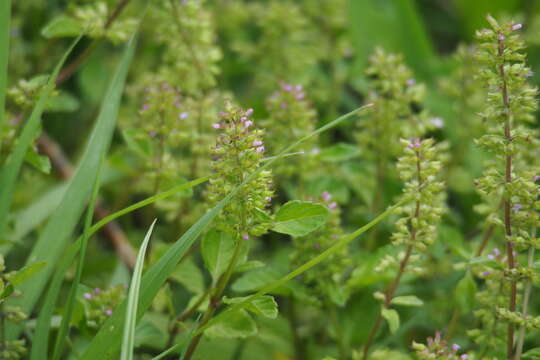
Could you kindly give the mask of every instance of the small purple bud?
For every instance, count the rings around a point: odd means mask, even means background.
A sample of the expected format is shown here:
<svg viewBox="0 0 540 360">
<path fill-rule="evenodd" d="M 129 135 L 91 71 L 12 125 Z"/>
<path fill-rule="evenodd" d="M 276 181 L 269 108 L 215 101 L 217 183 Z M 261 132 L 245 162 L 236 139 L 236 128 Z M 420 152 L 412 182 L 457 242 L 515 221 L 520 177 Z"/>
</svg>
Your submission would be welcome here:
<svg viewBox="0 0 540 360">
<path fill-rule="evenodd" d="M 295 88 L 297 91 L 301 91 L 303 90 L 303 86 L 301 84 L 297 84 L 295 87 Z"/>
<path fill-rule="evenodd" d="M 297 94 L 296 97 L 297 100 L 301 100 L 304 99 L 305 95 L 302 91 L 301 93 Z"/>
<path fill-rule="evenodd" d="M 244 123 L 244 128 L 247 128 L 253 125 L 253 121 L 249 120 Z"/>
<path fill-rule="evenodd" d="M 489 271 L 485 271 L 481 273 L 481 276 L 486 277 L 490 275 L 490 272 Z"/>
<path fill-rule="evenodd" d="M 251 237 L 247 234 L 243 234 L 245 235 L 242 235 L 243 240 L 249 240 L 250 238 Z"/>
<path fill-rule="evenodd" d="M 534 74 L 534 72 L 530 70 L 529 70 L 525 76 L 525 77 L 529 78 L 533 76 Z"/>
<path fill-rule="evenodd" d="M 288 84 L 286 84 L 282 86 L 283 90 L 288 92 L 292 91 L 292 85 Z"/>
<path fill-rule="evenodd" d="M 452 350 L 455 351 L 459 351 L 461 348 L 459 344 L 454 343 L 452 346 Z"/>
<path fill-rule="evenodd" d="M 328 207 L 330 209 L 335 209 L 337 207 L 337 203 L 335 202 L 333 202 L 329 204 Z"/>
<path fill-rule="evenodd" d="M 406 80 L 406 85 L 409 86 L 414 86 L 416 84 L 416 80 L 413 78 Z"/>
<path fill-rule="evenodd" d="M 241 122 L 243 122 L 247 120 L 247 117 L 246 116 L 242 116 L 240 119 Z"/>
<path fill-rule="evenodd" d="M 112 311 L 111 309 L 107 309 L 105 312 L 105 313 L 107 316 L 111 316 L 113 312 Z"/>
<path fill-rule="evenodd" d="M 504 41 L 506 39 L 504 35 L 501 34 L 498 38 L 499 41 Z"/>
<path fill-rule="evenodd" d="M 221 111 L 220 113 L 219 111 L 219 116 L 224 118 L 227 117 L 228 113 L 223 111 Z"/>
<path fill-rule="evenodd" d="M 533 177 L 533 180 L 536 181 L 540 180 L 540 175 L 537 175 Z"/>
<path fill-rule="evenodd" d="M 92 297 L 93 297 L 91 293 L 86 292 L 86 293 L 83 294 L 84 298 L 88 300 L 92 299 Z"/>
<path fill-rule="evenodd" d="M 331 194 L 327 191 L 324 191 L 321 195 L 321 196 L 324 201 L 328 201 L 332 198 Z"/>
<path fill-rule="evenodd" d="M 99 288 L 95 288 L 94 291 L 95 294 L 97 294 L 101 293 L 101 289 Z"/>
<path fill-rule="evenodd" d="M 185 112 L 181 112 L 179 116 L 180 119 L 186 119 L 188 116 L 188 112 L 184 111 Z"/>
<path fill-rule="evenodd" d="M 462 354 L 460 358 L 463 360 L 467 360 L 469 359 L 469 355 L 465 354 Z"/>
<path fill-rule="evenodd" d="M 522 206 L 521 204 L 515 204 L 512 208 L 514 212 L 519 212 L 521 210 Z"/>
<path fill-rule="evenodd" d="M 488 254 L 487 257 L 489 260 L 494 260 L 495 258 L 496 257 L 492 254 Z"/>
<path fill-rule="evenodd" d="M 263 145 L 263 142 L 259 140 L 254 140 L 252 144 L 257 147 Z"/>
<path fill-rule="evenodd" d="M 516 31 L 522 29 L 523 25 L 522 27 L 522 24 L 518 24 L 520 23 L 516 24 L 511 27 L 512 31 Z"/>
<path fill-rule="evenodd" d="M 256 148 L 256 152 L 260 153 L 264 151 L 265 149 L 265 147 L 264 146 L 260 146 Z"/>
<path fill-rule="evenodd" d="M 180 102 L 176 102 L 175 105 L 176 108 L 180 108 L 181 107 L 181 103 Z"/>
<path fill-rule="evenodd" d="M 494 248 L 492 251 L 494 255 L 498 257 L 501 254 L 499 249 L 498 248 Z"/>
<path fill-rule="evenodd" d="M 144 104 L 142 107 L 142 111 L 147 111 L 149 109 L 149 105 L 148 104 Z"/>
<path fill-rule="evenodd" d="M 157 135 L 156 131 L 151 131 L 147 134 L 151 137 L 155 137 Z"/>
<path fill-rule="evenodd" d="M 212 124 L 212 127 L 215 129 L 219 129 L 221 128 L 221 124 L 219 123 L 216 123 Z"/>
<path fill-rule="evenodd" d="M 268 197 L 265 197 L 266 202 L 267 201 L 271 201 L 271 197 L 270 196 L 266 196 Z"/>
<path fill-rule="evenodd" d="M 252 115 L 254 111 L 252 108 L 250 108 L 246 110 L 245 115 L 248 116 Z"/>
</svg>

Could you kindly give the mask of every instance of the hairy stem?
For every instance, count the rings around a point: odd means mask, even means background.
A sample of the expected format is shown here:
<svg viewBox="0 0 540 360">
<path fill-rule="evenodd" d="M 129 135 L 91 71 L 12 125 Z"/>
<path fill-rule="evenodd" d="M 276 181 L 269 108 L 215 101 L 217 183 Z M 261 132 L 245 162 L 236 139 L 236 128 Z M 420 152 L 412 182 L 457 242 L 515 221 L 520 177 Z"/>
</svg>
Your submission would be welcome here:
<svg viewBox="0 0 540 360">
<path fill-rule="evenodd" d="M 511 130 L 511 122 L 512 118 L 508 93 L 506 77 L 504 66 L 504 36 L 500 34 L 498 44 L 498 55 L 500 59 L 500 63 L 498 66 L 499 73 L 502 82 L 501 91 L 502 98 L 505 110 L 504 136 L 507 144 L 512 143 Z M 511 212 L 512 202 L 508 195 L 505 193 L 504 204 L 504 224 L 506 239 L 506 247 L 508 262 L 508 269 L 515 269 L 514 249 L 514 245 L 511 240 L 512 234 Z M 514 336 L 514 324 L 509 321 L 507 335 L 507 360 L 513 360 Z M 508 153 L 505 159 L 505 188 L 512 183 L 512 154 Z M 509 310 L 514 313 L 516 309 L 517 284 L 515 280 L 511 280 L 511 292 L 509 302 Z"/>
</svg>

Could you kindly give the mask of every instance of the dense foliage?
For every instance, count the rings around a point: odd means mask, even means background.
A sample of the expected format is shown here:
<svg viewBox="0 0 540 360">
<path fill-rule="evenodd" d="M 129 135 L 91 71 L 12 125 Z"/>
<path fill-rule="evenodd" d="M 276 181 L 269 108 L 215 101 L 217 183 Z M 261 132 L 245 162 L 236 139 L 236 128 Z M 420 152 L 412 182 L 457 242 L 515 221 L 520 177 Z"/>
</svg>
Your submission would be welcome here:
<svg viewBox="0 0 540 360">
<path fill-rule="evenodd" d="M 24 0 L 0 0 L 0 359 L 49 359 L 414 360 L 513 360 L 540 359 L 540 262 L 535 250 L 540 247 L 540 139 L 536 69 L 540 68 L 540 4 L 532 1 L 316 0 Z"/>
</svg>

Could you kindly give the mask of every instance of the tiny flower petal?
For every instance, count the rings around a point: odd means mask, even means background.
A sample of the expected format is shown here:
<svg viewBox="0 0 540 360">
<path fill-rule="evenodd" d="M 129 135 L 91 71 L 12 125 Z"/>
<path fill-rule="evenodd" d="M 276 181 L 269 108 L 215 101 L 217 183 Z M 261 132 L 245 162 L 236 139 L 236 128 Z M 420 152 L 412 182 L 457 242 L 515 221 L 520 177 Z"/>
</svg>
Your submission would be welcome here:
<svg viewBox="0 0 540 360">
<path fill-rule="evenodd" d="M 337 203 L 335 202 L 333 202 L 329 204 L 328 207 L 330 209 L 335 209 L 337 207 Z"/>
<path fill-rule="evenodd" d="M 327 191 L 324 191 L 321 196 L 322 197 L 324 201 L 328 201 L 332 198 L 331 194 Z"/>
<path fill-rule="evenodd" d="M 255 147 L 263 145 L 263 142 L 259 140 L 256 140 L 252 142 L 253 146 L 257 146 Z"/>
<path fill-rule="evenodd" d="M 462 347 L 458 344 L 454 343 L 452 346 L 452 350 L 457 351 L 459 351 L 461 348 Z"/>
<path fill-rule="evenodd" d="M 212 124 L 212 127 L 215 129 L 219 129 L 221 128 L 221 124 L 219 123 L 216 123 Z"/>
<path fill-rule="evenodd" d="M 105 313 L 107 316 L 111 316 L 112 314 L 112 310 L 111 309 L 107 309 L 105 312 Z"/>
<path fill-rule="evenodd" d="M 522 29 L 522 24 L 518 24 L 520 23 L 514 25 L 510 28 L 514 31 L 516 31 Z"/>
<path fill-rule="evenodd" d="M 252 108 L 248 108 L 250 109 L 246 110 L 245 115 L 248 116 L 252 115 L 254 111 Z"/>
<path fill-rule="evenodd" d="M 182 112 L 181 112 L 179 116 L 181 120 L 182 119 L 186 119 L 188 116 L 188 112 L 184 112 L 186 111 Z"/>
<path fill-rule="evenodd" d="M 265 147 L 264 146 L 260 146 L 256 148 L 256 152 L 260 153 L 264 151 L 265 149 Z"/>
<path fill-rule="evenodd" d="M 245 234 L 242 236 L 243 240 L 249 240 L 250 238 L 251 237 L 247 234 Z"/>
<path fill-rule="evenodd" d="M 88 300 L 92 299 L 93 297 L 91 293 L 86 292 L 86 293 L 83 294 L 84 298 Z"/>
</svg>

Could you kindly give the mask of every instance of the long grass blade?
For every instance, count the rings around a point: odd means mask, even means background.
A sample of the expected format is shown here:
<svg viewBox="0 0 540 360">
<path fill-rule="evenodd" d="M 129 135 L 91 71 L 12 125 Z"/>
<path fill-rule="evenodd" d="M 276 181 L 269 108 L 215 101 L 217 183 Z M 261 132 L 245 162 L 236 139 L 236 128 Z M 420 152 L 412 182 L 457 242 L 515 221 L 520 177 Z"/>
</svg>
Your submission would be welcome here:
<svg viewBox="0 0 540 360">
<path fill-rule="evenodd" d="M 369 223 L 363 226 L 352 233 L 341 237 L 337 242 L 321 253 L 291 272 L 279 279 L 267 285 L 253 295 L 249 296 L 243 301 L 233 305 L 211 320 L 196 333 L 198 334 L 203 332 L 217 321 L 246 307 L 253 301 L 262 296 L 265 295 L 282 286 L 289 281 L 316 266 L 337 252 L 352 241 L 392 214 L 398 208 L 404 204 L 409 199 L 403 199 L 379 215 Z"/>
<path fill-rule="evenodd" d="M 62 354 L 66 339 L 69 335 L 69 327 L 75 303 L 77 291 L 81 280 L 85 260 L 88 241 L 90 234 L 90 230 L 94 213 L 95 206 L 100 186 L 100 174 L 103 163 L 103 156 L 95 177 L 94 187 L 87 211 L 83 232 L 79 254 L 80 254 L 75 277 L 72 282 L 59 330 L 57 337 L 52 359 L 54 360 L 58 360 Z"/>
<path fill-rule="evenodd" d="M 137 309 L 139 296 L 140 284 L 146 251 L 154 226 L 157 220 L 156 218 L 151 225 L 140 248 L 137 258 L 129 291 L 126 318 L 124 328 L 122 347 L 120 360 L 133 360 L 133 353 L 135 337 L 135 331 L 137 320 Z"/>
<path fill-rule="evenodd" d="M 4 0 L 0 2 L 0 131 L 4 127 L 5 121 L 5 101 L 7 85 L 7 78 L 8 72 L 7 72 L 9 57 L 10 24 L 11 10 L 11 0 Z M 1 139 L 0 141 L 0 149 L 1 147 Z"/>
<path fill-rule="evenodd" d="M 33 249 L 27 261 L 29 263 L 37 261 L 47 261 L 46 268 L 37 276 L 33 280 L 31 285 L 24 286 L 20 289 L 24 295 L 13 302 L 22 308 L 27 313 L 31 312 L 44 288 L 53 270 L 54 265 L 58 260 L 65 247 L 66 242 L 76 226 L 92 188 L 95 169 L 108 149 L 116 123 L 119 106 L 129 66 L 135 50 L 136 39 L 134 36 L 127 45 L 122 58 L 118 66 L 107 90 L 95 125 L 79 166 L 59 206 L 48 222 Z M 17 336 L 20 328 L 11 325 L 8 329 L 8 337 L 12 338 Z"/>
<path fill-rule="evenodd" d="M 180 260 L 195 242 L 203 231 L 208 228 L 213 219 L 218 215 L 221 210 L 236 194 L 243 186 L 254 178 L 259 173 L 272 165 L 284 155 L 289 153 L 300 144 L 313 137 L 336 126 L 340 123 L 364 111 L 373 105 L 368 105 L 350 112 L 332 121 L 300 139 L 286 148 L 275 158 L 270 160 L 246 178 L 243 183 L 238 186 L 212 208 L 181 236 L 173 245 L 152 267 L 148 269 L 142 280 L 140 300 L 137 316 L 139 319 L 148 308 L 161 287 L 175 268 Z M 120 345 L 120 336 L 121 326 L 126 309 L 126 302 L 124 301 L 107 321 L 103 325 L 81 357 L 82 360 L 107 359 L 114 359 Z"/>
<path fill-rule="evenodd" d="M 4 234 L 7 217 L 11 205 L 16 181 L 24 160 L 24 158 L 34 139 L 38 134 L 41 117 L 47 102 L 55 86 L 55 80 L 59 72 L 65 61 L 79 40 L 80 35 L 71 45 L 62 57 L 54 69 L 45 86 L 42 90 L 28 120 L 23 128 L 21 135 L 17 138 L 17 143 L 4 165 L 0 174 L 0 234 Z M 3 106 L 1 111 L 3 112 Z"/>
<path fill-rule="evenodd" d="M 49 342 L 49 334 L 51 321 L 65 274 L 75 258 L 82 244 L 82 236 L 74 243 L 73 243 L 63 255 L 57 266 L 52 280 L 48 288 L 47 295 L 39 313 L 36 325 L 36 329 L 31 349 L 30 360 L 38 360 L 42 359 L 43 355 L 48 353 L 47 347 Z M 207 181 L 209 177 L 201 177 L 201 178 L 176 186 L 167 191 L 158 194 L 138 202 L 114 213 L 99 221 L 90 228 L 90 237 L 111 221 L 157 201 L 172 196 L 177 193 L 189 189 Z"/>
</svg>

